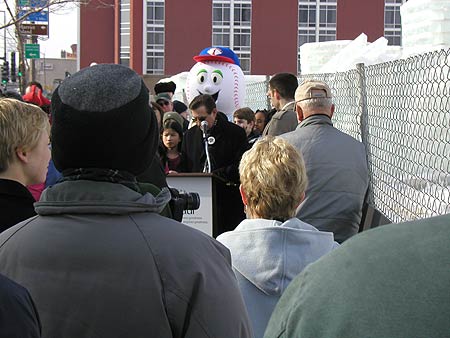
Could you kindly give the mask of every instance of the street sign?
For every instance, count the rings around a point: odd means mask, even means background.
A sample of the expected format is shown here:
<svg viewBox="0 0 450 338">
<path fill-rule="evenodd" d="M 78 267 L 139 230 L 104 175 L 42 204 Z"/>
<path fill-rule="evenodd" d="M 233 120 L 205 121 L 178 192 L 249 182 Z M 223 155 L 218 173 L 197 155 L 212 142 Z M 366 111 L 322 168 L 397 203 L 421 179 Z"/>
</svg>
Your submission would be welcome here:
<svg viewBox="0 0 450 338">
<path fill-rule="evenodd" d="M 48 0 L 19 0 L 19 7 L 24 7 L 39 8 L 43 8 L 47 6 L 48 6 Z"/>
<path fill-rule="evenodd" d="M 26 35 L 33 35 L 48 36 L 48 25 L 38 24 L 29 24 L 21 23 L 20 26 L 20 33 Z"/>
<path fill-rule="evenodd" d="M 32 13 L 25 17 L 24 21 L 43 22 L 48 22 L 49 14 L 49 12 L 47 11 L 39 11 L 41 12 Z M 29 11 L 24 10 L 20 10 L 18 16 L 20 18 L 24 17 L 28 12 Z"/>
<path fill-rule="evenodd" d="M 31 59 L 40 58 L 40 45 L 38 44 L 25 44 L 25 57 Z"/>
</svg>

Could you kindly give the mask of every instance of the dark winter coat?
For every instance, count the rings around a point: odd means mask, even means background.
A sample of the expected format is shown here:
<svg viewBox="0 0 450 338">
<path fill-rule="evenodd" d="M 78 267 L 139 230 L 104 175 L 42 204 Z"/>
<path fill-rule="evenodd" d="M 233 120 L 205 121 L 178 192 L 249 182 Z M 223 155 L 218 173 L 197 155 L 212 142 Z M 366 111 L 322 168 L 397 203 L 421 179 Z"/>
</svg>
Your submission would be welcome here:
<svg viewBox="0 0 450 338">
<path fill-rule="evenodd" d="M 29 289 L 41 316 L 44 337 L 60 337 L 69 338 L 98 337 L 112 338 L 117 337 L 171 337 L 251 337 L 251 331 L 248 316 L 231 267 L 230 252 L 223 246 L 205 234 L 173 220 L 158 215 L 171 196 L 166 188 L 157 197 L 148 193 L 143 195 L 123 185 L 115 183 L 80 180 L 59 183 L 45 190 L 40 201 L 35 205 L 38 216 L 18 224 L 0 235 L 0 271 Z"/>
<path fill-rule="evenodd" d="M 37 338 L 41 336 L 41 326 L 38 313 L 29 292 L 24 288 L 6 277 L 0 274 L 0 338 Z"/>
<path fill-rule="evenodd" d="M 213 171 L 214 173 L 231 182 L 239 183 L 239 175 L 238 168 L 242 155 L 248 148 L 247 138 L 244 129 L 228 121 L 219 113 L 217 116 L 217 122 L 209 131 L 208 137 L 213 138 L 214 142 L 210 142 L 208 147 L 210 155 Z M 182 151 L 186 158 L 184 171 L 188 172 L 203 172 L 204 165 L 206 158 L 203 141 L 202 132 L 198 126 L 194 126 L 185 133 L 183 140 Z"/>
<path fill-rule="evenodd" d="M 18 223 L 31 217 L 36 215 L 33 204 L 35 201 L 28 189 L 20 183 L 16 181 L 5 179 L 0 179 L 0 232 L 1 232 Z"/>
</svg>

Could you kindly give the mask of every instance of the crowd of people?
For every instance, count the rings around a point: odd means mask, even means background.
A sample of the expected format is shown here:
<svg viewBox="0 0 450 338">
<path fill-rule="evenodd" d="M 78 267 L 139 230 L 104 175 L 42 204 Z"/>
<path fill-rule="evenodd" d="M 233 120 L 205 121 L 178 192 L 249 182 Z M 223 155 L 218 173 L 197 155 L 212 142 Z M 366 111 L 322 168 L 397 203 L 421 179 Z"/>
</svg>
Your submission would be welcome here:
<svg viewBox="0 0 450 338">
<path fill-rule="evenodd" d="M 186 103 L 173 99 L 176 87 L 173 82 L 157 83 L 152 96 L 139 75 L 125 66 L 101 63 L 81 70 L 62 82 L 48 101 L 39 83 L 30 83 L 24 97 L 5 93 L 0 102 L 0 337 L 332 337 L 449 337 L 450 215 L 402 224 L 388 225 L 358 234 L 369 187 L 369 174 L 364 144 L 337 130 L 331 121 L 335 110 L 331 88 L 322 81 L 306 81 L 298 85 L 296 75 L 282 72 L 271 77 L 267 94 L 273 109 L 253 111 L 246 106 L 235 111 L 231 122 L 218 108 L 212 95 L 200 95 Z M 213 173 L 223 184 L 218 185 L 217 214 L 221 221 L 220 234 L 216 239 L 170 218 L 171 193 L 165 175 L 183 173 Z"/>
</svg>

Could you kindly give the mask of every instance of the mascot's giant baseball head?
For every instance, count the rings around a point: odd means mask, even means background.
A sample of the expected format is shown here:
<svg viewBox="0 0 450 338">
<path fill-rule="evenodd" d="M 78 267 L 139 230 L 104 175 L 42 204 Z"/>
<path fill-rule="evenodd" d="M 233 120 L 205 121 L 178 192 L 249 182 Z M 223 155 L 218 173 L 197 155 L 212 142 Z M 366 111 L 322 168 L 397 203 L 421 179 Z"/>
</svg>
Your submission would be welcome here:
<svg viewBox="0 0 450 338">
<path fill-rule="evenodd" d="M 212 95 L 216 102 L 218 110 L 226 114 L 231 121 L 232 113 L 243 106 L 245 98 L 245 84 L 244 75 L 240 66 L 239 58 L 230 48 L 217 46 L 219 47 L 208 47 L 201 51 L 199 55 L 195 56 L 194 60 L 198 62 L 192 67 L 188 75 L 186 87 L 186 93 L 188 101 L 191 102 L 193 98 L 201 94 L 207 94 Z"/>
</svg>

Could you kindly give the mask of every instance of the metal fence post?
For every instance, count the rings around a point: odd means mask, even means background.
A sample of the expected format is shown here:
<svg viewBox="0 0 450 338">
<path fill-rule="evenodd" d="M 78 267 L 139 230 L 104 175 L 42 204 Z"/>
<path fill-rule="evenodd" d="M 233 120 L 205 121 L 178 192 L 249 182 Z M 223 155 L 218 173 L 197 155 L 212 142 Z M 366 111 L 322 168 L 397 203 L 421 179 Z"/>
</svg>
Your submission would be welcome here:
<svg viewBox="0 0 450 338">
<path fill-rule="evenodd" d="M 367 202 L 373 206 L 373 172 L 372 167 L 370 146 L 369 127 L 369 122 L 367 100 L 366 84 L 365 67 L 364 63 L 359 63 L 356 65 L 358 77 L 359 102 L 360 110 L 360 124 L 361 140 L 365 147 L 366 151 L 366 156 L 367 164 L 369 172 L 369 189 Z"/>
<path fill-rule="evenodd" d="M 269 90 L 269 84 L 270 76 L 268 75 L 266 75 L 265 86 L 266 86 L 266 90 L 264 94 L 266 95 L 266 99 L 267 105 L 266 103 L 267 110 L 270 110 L 272 108 L 271 105 L 270 99 L 267 95 L 267 93 Z"/>
</svg>

